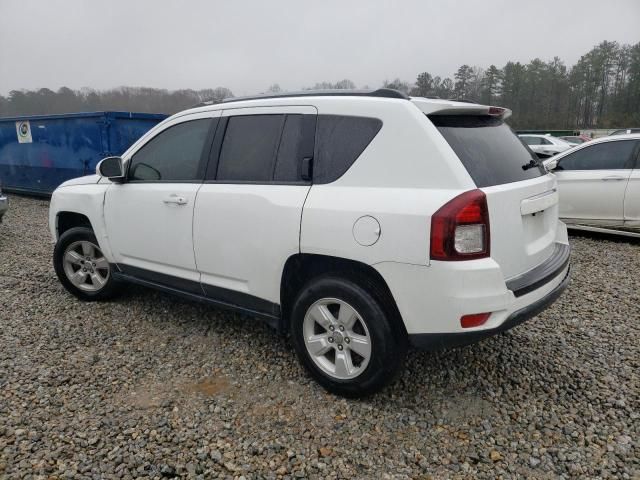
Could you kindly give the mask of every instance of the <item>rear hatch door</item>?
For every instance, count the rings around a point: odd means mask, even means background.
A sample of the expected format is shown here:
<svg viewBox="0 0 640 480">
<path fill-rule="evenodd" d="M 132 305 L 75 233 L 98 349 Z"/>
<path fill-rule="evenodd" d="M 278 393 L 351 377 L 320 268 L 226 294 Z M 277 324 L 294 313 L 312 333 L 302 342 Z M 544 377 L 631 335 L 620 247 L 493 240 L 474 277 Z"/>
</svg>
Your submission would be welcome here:
<svg viewBox="0 0 640 480">
<path fill-rule="evenodd" d="M 555 177 L 547 173 L 535 155 L 515 134 L 500 116 L 467 114 L 432 114 L 428 116 L 455 152 L 478 187 L 486 194 L 490 219 L 491 257 L 499 263 L 506 279 L 519 275 L 535 267 L 546 260 L 553 254 L 558 222 L 558 199 Z"/>
</svg>

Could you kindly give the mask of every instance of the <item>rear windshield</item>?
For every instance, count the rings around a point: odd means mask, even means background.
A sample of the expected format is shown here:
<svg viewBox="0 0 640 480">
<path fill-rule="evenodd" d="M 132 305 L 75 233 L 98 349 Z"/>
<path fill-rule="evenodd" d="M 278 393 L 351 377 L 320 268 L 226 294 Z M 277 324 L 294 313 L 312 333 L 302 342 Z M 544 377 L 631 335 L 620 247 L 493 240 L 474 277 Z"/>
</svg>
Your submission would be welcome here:
<svg viewBox="0 0 640 480">
<path fill-rule="evenodd" d="M 432 115 L 428 117 L 438 129 L 457 155 L 478 187 L 480 188 L 532 179 L 546 174 L 544 168 L 535 155 L 514 133 L 501 119 L 485 115 Z"/>
</svg>

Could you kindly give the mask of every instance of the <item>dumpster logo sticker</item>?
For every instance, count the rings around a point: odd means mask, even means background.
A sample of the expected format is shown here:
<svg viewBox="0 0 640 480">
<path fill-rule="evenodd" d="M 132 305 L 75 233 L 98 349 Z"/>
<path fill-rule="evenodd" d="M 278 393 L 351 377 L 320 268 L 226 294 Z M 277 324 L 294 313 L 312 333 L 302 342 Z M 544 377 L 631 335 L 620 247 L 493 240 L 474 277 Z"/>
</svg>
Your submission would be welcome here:
<svg viewBox="0 0 640 480">
<path fill-rule="evenodd" d="M 19 143 L 32 143 L 32 137 L 30 125 L 29 121 L 16 121 L 16 127 L 17 135 Z"/>
</svg>

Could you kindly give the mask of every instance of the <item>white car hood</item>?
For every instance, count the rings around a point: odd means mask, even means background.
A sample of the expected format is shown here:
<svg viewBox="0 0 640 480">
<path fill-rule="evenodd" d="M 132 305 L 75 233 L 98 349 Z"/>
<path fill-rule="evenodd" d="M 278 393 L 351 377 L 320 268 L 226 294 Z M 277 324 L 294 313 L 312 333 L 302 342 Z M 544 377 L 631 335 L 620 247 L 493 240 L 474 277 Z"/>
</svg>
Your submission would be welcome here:
<svg viewBox="0 0 640 480">
<path fill-rule="evenodd" d="M 96 174 L 92 174 L 94 175 L 89 175 L 68 180 L 61 184 L 58 188 L 63 187 L 79 185 L 83 185 L 94 184 L 98 183 L 102 177 Z"/>
</svg>

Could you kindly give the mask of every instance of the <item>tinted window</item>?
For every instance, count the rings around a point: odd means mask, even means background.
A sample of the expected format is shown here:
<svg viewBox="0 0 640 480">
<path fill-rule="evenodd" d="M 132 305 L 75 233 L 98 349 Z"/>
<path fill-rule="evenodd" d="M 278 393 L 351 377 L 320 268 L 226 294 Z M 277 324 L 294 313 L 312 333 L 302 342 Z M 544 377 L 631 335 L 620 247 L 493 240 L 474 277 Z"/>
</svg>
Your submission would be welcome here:
<svg viewBox="0 0 640 480">
<path fill-rule="evenodd" d="M 618 130 L 611 133 L 610 135 L 617 135 L 633 133 L 640 133 L 640 129 L 636 128 L 631 128 L 633 129 L 628 129 Z"/>
<path fill-rule="evenodd" d="M 284 115 L 249 115 L 229 117 L 225 135 L 220 154 L 217 172 L 217 179 L 224 181 L 246 181 L 267 182 L 272 180 L 277 150 L 285 117 Z"/>
<path fill-rule="evenodd" d="M 201 167 L 201 155 L 211 123 L 211 119 L 203 119 L 190 121 L 176 125 L 165 130 L 146 143 L 138 152 L 133 155 L 129 169 L 129 179 L 139 181 L 193 181 L 202 179 Z"/>
<path fill-rule="evenodd" d="M 519 137 L 528 145 L 540 145 L 542 139 L 538 137 L 529 137 L 525 136 L 523 137 Z"/>
<path fill-rule="evenodd" d="M 545 145 L 550 145 L 554 143 L 549 140 L 544 138 L 540 138 L 540 144 Z"/>
<path fill-rule="evenodd" d="M 304 158 L 307 157 L 312 158 L 314 153 L 313 150 L 315 133 L 316 115 L 309 115 L 289 114 L 286 118 L 277 155 L 274 180 L 280 182 L 293 182 L 302 181 L 300 167 Z"/>
<path fill-rule="evenodd" d="M 559 137 L 563 140 L 573 143 L 583 143 L 586 141 L 580 137 L 574 136 L 568 136 L 566 137 Z"/>
<path fill-rule="evenodd" d="M 430 119 L 441 133 L 457 155 L 478 187 L 485 187 L 520 181 L 538 177 L 546 173 L 544 169 L 535 156 L 502 120 L 490 116 L 444 115 L 431 115 Z M 532 159 L 536 164 L 533 168 L 528 167 Z"/>
<path fill-rule="evenodd" d="M 313 179 L 315 183 L 328 183 L 336 180 L 347 171 L 373 139 L 382 127 L 382 121 L 374 118 L 332 115 L 319 115 L 317 121 Z"/>
<path fill-rule="evenodd" d="M 583 148 L 561 159 L 556 170 L 593 170 L 620 169 L 631 168 L 631 155 L 637 142 L 630 141 L 615 141 L 591 145 Z"/>
</svg>

